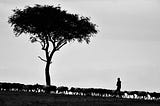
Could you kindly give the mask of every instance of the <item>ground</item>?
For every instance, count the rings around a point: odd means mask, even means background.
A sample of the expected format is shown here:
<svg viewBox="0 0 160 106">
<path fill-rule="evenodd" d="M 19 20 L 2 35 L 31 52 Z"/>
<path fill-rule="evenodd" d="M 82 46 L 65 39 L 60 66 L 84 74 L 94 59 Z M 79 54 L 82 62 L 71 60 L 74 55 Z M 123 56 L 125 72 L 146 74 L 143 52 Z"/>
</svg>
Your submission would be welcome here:
<svg viewBox="0 0 160 106">
<path fill-rule="evenodd" d="M 104 97 L 100 97 L 82 96 L 67 95 L 59 94 L 51 94 L 37 93 L 19 92 L 7 92 L 1 91 L 0 94 L 0 106 L 160 106 L 160 100 L 154 101 L 156 100 L 147 100 L 129 99 L 118 98 Z"/>
</svg>

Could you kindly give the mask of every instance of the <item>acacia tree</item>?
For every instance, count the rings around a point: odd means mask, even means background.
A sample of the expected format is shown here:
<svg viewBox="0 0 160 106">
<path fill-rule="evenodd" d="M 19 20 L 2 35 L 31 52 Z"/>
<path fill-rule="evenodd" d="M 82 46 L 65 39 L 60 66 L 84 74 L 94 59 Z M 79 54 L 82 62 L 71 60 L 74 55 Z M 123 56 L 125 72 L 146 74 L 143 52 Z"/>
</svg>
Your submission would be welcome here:
<svg viewBox="0 0 160 106">
<path fill-rule="evenodd" d="M 22 33 L 27 34 L 28 34 L 32 43 L 37 42 L 41 44 L 42 49 L 45 53 L 45 59 L 39 56 L 40 59 L 46 62 L 45 71 L 46 81 L 46 85 L 50 86 L 51 83 L 50 78 L 49 69 L 53 55 L 57 51 L 61 48 L 66 44 L 72 41 L 76 41 L 80 42 L 80 43 L 84 41 L 88 44 L 90 41 L 90 37 L 97 33 L 96 26 L 97 25 L 90 22 L 90 18 L 82 16 L 80 16 L 76 14 L 71 14 L 66 11 L 67 10 L 62 10 L 60 6 L 59 6 L 39 5 L 37 4 L 32 7 L 28 6 L 23 9 L 15 9 L 13 10 L 14 14 L 10 16 L 8 22 L 12 26 L 16 37 L 20 36 Z"/>
</svg>

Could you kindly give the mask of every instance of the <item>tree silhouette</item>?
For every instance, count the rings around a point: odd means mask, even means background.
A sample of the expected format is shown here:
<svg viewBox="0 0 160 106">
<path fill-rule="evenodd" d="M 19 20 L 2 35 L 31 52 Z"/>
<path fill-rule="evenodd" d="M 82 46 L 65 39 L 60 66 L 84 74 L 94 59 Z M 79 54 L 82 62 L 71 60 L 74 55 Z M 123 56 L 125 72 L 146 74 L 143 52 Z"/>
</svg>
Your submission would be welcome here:
<svg viewBox="0 0 160 106">
<path fill-rule="evenodd" d="M 32 7 L 28 6 L 23 9 L 15 9 L 13 10 L 14 14 L 9 17 L 8 23 L 12 26 L 13 26 L 13 30 L 15 34 L 15 36 L 19 37 L 22 33 L 27 34 L 28 34 L 32 43 L 37 42 L 41 43 L 42 48 L 45 52 L 45 58 L 47 59 L 44 59 L 39 56 L 41 60 L 46 62 L 45 71 L 46 81 L 46 85 L 50 86 L 51 83 L 50 78 L 49 69 L 53 55 L 53 54 L 61 48 L 66 44 L 76 40 L 80 43 L 84 41 L 88 44 L 90 41 L 90 37 L 97 33 L 96 26 L 97 25 L 90 22 L 90 18 L 82 16 L 80 16 L 76 14 L 71 14 L 66 11 L 67 10 L 62 10 L 60 6 L 59 6 L 39 5 L 37 4 Z"/>
</svg>

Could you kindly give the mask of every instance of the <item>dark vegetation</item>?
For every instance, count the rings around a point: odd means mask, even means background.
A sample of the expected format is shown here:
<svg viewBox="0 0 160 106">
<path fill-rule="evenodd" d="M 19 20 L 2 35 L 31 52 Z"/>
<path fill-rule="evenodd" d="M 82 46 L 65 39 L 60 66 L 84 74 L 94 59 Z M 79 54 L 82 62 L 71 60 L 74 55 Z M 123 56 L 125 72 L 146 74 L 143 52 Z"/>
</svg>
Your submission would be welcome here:
<svg viewBox="0 0 160 106">
<path fill-rule="evenodd" d="M 90 41 L 90 37 L 97 33 L 96 26 L 96 24 L 93 24 L 88 17 L 80 16 L 77 14 L 71 14 L 66 11 L 67 10 L 62 10 L 60 6 L 54 7 L 55 6 L 43 5 L 38 5 L 38 4 L 32 7 L 28 6 L 27 5 L 25 9 L 15 9 L 13 10 L 14 14 L 10 16 L 8 21 L 11 25 L 16 36 L 20 36 L 22 34 L 28 34 L 32 43 L 36 42 L 40 44 L 45 54 L 45 59 L 41 58 L 43 57 L 38 56 L 42 61 L 46 62 L 45 71 L 46 81 L 46 85 L 50 85 L 51 84 L 49 70 L 52 59 L 53 56 L 55 52 L 60 50 L 62 47 L 68 43 L 75 41 L 81 42 L 85 42 L 88 44 Z"/>
</svg>

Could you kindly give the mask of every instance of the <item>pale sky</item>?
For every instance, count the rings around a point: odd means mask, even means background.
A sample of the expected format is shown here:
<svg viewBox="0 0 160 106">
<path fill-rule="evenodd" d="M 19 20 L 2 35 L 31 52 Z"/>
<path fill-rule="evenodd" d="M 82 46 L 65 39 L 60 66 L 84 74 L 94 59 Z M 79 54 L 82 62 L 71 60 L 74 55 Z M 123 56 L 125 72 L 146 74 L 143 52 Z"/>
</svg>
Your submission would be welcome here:
<svg viewBox="0 0 160 106">
<path fill-rule="evenodd" d="M 45 63 L 38 58 L 38 56 L 44 57 L 44 53 L 41 49 L 38 43 L 31 44 L 27 36 L 23 34 L 19 37 L 15 37 L 11 27 L 7 22 L 9 16 L 13 14 L 12 9 L 19 8 L 23 8 L 27 5 L 41 4 L 56 5 L 60 4 L 62 8 L 66 10 L 70 13 L 74 13 L 85 16 L 90 17 L 92 22 L 98 25 L 99 33 L 92 38 L 90 44 L 74 42 L 66 45 L 53 56 L 53 63 L 50 69 L 52 84 L 59 86 L 63 85 L 63 86 L 103 88 L 110 89 L 116 89 L 116 81 L 119 76 L 122 82 L 122 90 L 140 90 L 160 92 L 160 0 L 0 0 L 0 63 L 0 82 L 18 82 L 26 84 L 33 84 L 37 83 L 41 84 L 45 84 L 45 78 L 44 73 Z"/>
</svg>

